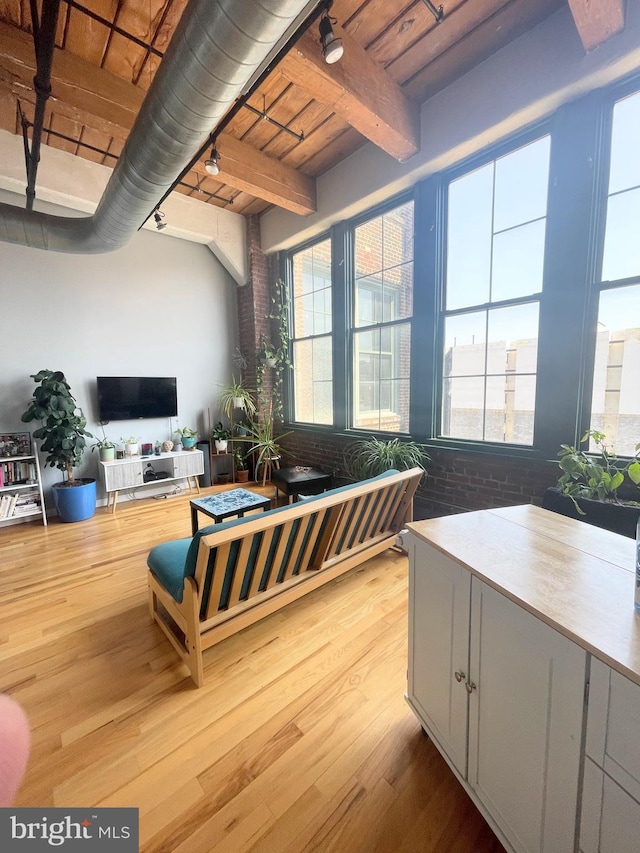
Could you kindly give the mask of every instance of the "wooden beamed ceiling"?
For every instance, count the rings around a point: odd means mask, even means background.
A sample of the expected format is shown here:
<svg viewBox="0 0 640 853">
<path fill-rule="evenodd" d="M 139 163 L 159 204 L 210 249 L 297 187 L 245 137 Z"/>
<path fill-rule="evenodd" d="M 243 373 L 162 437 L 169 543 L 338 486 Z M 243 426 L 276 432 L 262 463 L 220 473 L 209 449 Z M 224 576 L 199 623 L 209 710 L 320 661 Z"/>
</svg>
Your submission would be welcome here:
<svg viewBox="0 0 640 853">
<path fill-rule="evenodd" d="M 204 169 L 204 158 L 193 167 L 176 190 L 242 213 L 261 213 L 274 204 L 304 216 L 316 210 L 315 179 L 369 141 L 400 162 L 419 152 L 419 104 L 568 2 L 584 49 L 591 50 L 624 27 L 624 0 L 444 0 L 444 19 L 439 24 L 423 0 L 335 0 L 330 11 L 336 35 L 344 40 L 344 55 L 336 65 L 326 65 L 321 54 L 317 23 L 311 26 L 247 102 L 255 109 L 242 108 L 217 137 L 221 173 L 213 177 Z M 52 93 L 47 105 L 43 143 L 112 167 L 118 158 L 187 0 L 92 0 L 88 14 L 80 2 L 62 1 L 52 71 Z M 0 5 L 0 129 L 21 134 L 20 112 L 33 121 L 35 59 L 28 0 L 1 0 Z"/>
</svg>

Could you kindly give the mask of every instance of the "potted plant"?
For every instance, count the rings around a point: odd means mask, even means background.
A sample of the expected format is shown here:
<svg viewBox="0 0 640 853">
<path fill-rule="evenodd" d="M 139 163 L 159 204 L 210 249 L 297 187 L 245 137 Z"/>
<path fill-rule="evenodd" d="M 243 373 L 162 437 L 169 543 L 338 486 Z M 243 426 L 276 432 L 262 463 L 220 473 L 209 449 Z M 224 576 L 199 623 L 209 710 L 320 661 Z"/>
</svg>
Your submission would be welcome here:
<svg viewBox="0 0 640 853">
<path fill-rule="evenodd" d="M 636 455 L 626 464 L 607 448 L 605 434 L 595 430 L 587 430 L 580 441 L 581 445 L 592 441 L 595 446 L 595 453 L 568 445 L 561 445 L 558 464 L 562 472 L 555 487 L 548 488 L 543 497 L 542 506 L 563 515 L 583 520 L 594 525 L 634 538 L 636 534 L 636 526 L 640 512 L 640 462 L 638 458 L 640 444 L 636 445 Z"/>
<path fill-rule="evenodd" d="M 270 411 L 261 421 L 253 422 L 247 427 L 247 440 L 251 446 L 249 453 L 254 455 L 255 476 L 258 480 L 258 471 L 263 465 L 263 480 L 266 480 L 266 473 L 274 462 L 278 462 L 282 455 L 282 450 L 279 443 L 282 438 L 290 433 L 290 431 L 277 436 L 274 433 L 274 420 L 273 415 Z"/>
<path fill-rule="evenodd" d="M 99 451 L 99 457 L 101 461 L 113 461 L 115 457 L 115 444 L 111 440 L 107 438 L 103 427 L 103 439 L 98 438 L 95 444 L 91 447 L 92 453 L 97 447 Z"/>
<path fill-rule="evenodd" d="M 249 473 L 244 455 L 240 446 L 235 446 L 233 452 L 233 456 L 235 476 L 236 481 L 240 483 L 243 482 L 248 482 Z"/>
<path fill-rule="evenodd" d="M 198 432 L 199 431 L 187 427 L 181 428 L 177 427 L 175 431 L 178 436 L 179 434 L 182 445 L 185 450 L 190 450 L 194 448 Z"/>
<path fill-rule="evenodd" d="M 135 436 L 131 436 L 126 438 L 121 436 L 120 440 L 125 448 L 125 454 L 128 456 L 134 456 L 138 454 L 140 438 Z"/>
<path fill-rule="evenodd" d="M 243 380 L 236 381 L 232 375 L 232 380 L 230 384 L 223 386 L 218 398 L 218 404 L 226 417 L 231 420 L 235 410 L 242 409 L 249 417 L 256 413 L 256 408 L 252 391 L 246 387 Z"/>
<path fill-rule="evenodd" d="M 231 430 L 223 426 L 222 422 L 219 420 L 212 430 L 212 438 L 214 441 L 217 454 L 218 453 L 226 453 L 227 451 L 228 442 L 232 436 Z"/>
<path fill-rule="evenodd" d="M 63 522 L 75 522 L 89 518 L 94 514 L 96 501 L 96 482 L 94 478 L 76 478 L 73 469 L 81 464 L 86 448 L 86 439 L 95 437 L 85 429 L 86 419 L 72 394 L 63 373 L 59 371 L 42 370 L 31 376 L 37 385 L 33 398 L 21 419 L 25 423 L 40 421 L 42 425 L 33 432 L 34 438 L 41 439 L 41 450 L 47 453 L 45 464 L 63 471 L 63 482 L 55 484 L 52 488 L 53 499 L 57 514 Z"/>
<path fill-rule="evenodd" d="M 425 446 L 410 440 L 403 440 L 398 438 L 386 439 L 373 437 L 360 440 L 348 446 L 344 452 L 344 466 L 347 476 L 355 482 L 376 476 L 390 469 L 405 470 L 415 467 L 423 468 L 423 478 L 426 477 L 426 469 L 431 461 Z"/>
</svg>

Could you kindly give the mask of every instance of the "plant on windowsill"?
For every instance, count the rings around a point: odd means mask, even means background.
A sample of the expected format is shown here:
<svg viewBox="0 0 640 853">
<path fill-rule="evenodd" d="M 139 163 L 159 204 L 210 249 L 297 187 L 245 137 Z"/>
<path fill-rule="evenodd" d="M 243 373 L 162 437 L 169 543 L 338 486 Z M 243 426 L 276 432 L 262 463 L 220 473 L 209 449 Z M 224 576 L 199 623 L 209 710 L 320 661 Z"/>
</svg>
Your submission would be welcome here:
<svg viewBox="0 0 640 853">
<path fill-rule="evenodd" d="M 347 475 L 354 483 L 379 475 L 390 469 L 407 470 L 416 467 L 423 468 L 423 481 L 427 474 L 426 469 L 431 462 L 426 446 L 410 440 L 404 440 L 397 438 L 383 439 L 372 436 L 355 442 L 346 448 L 343 455 L 344 467 Z"/>
<path fill-rule="evenodd" d="M 556 486 L 546 490 L 542 503 L 543 507 L 567 516 L 579 519 L 621 534 L 633 538 L 640 510 L 640 462 L 638 458 L 640 444 L 636 445 L 636 455 L 627 463 L 622 462 L 607 446 L 605 434 L 595 430 L 587 430 L 581 440 L 581 444 L 592 441 L 597 449 L 594 453 L 568 445 L 561 445 L 558 464 L 562 471 Z"/>
<path fill-rule="evenodd" d="M 56 511 L 60 519 L 65 522 L 82 521 L 94 515 L 96 500 L 96 482 L 94 478 L 75 478 L 74 469 L 82 463 L 86 447 L 86 439 L 95 437 L 85 429 L 86 419 L 72 394 L 63 373 L 59 371 L 42 370 L 31 376 L 38 386 L 28 407 L 21 418 L 22 422 L 40 421 L 41 426 L 33 432 L 33 437 L 42 440 L 41 449 L 47 453 L 45 465 L 58 468 L 67 479 L 53 485 L 52 492 Z"/>
</svg>

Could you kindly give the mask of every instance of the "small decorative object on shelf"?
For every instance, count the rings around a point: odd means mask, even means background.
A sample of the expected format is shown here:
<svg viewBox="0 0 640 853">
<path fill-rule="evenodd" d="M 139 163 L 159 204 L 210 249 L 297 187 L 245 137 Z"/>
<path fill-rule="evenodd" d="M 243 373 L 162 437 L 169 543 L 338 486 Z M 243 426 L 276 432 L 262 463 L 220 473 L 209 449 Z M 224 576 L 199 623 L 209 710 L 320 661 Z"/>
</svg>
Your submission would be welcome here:
<svg viewBox="0 0 640 853">
<path fill-rule="evenodd" d="M 194 448 L 198 432 L 198 431 L 188 427 L 178 428 L 175 430 L 176 434 L 180 436 L 182 447 L 186 450 L 190 450 Z"/>
<path fill-rule="evenodd" d="M 174 444 L 171 440 L 167 440 L 163 442 L 162 447 L 163 451 L 168 453 L 172 451 L 174 447 Z"/>
<path fill-rule="evenodd" d="M 31 436 L 28 431 L 23 433 L 13 433 L 0 435 L 0 456 L 4 457 L 21 456 L 26 456 L 31 455 Z"/>
<path fill-rule="evenodd" d="M 162 445 L 159 440 L 155 442 L 154 451 L 156 456 L 160 456 L 162 451 Z"/>
</svg>

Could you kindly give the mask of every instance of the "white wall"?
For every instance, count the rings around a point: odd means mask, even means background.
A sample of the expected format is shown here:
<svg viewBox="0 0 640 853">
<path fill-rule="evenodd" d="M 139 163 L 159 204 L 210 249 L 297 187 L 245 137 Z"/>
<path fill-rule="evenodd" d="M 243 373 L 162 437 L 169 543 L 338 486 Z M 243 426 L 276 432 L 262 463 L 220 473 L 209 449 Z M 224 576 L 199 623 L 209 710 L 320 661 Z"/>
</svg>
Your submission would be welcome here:
<svg viewBox="0 0 640 853">
<path fill-rule="evenodd" d="M 97 426 L 96 375 L 177 376 L 179 423 L 206 431 L 206 407 L 212 407 L 212 419 L 220 384 L 228 381 L 232 372 L 231 354 L 237 343 L 236 284 L 205 246 L 158 234 L 141 231 L 122 250 L 104 255 L 66 255 L 0 243 L 0 431 L 32 431 L 37 427 L 20 421 L 36 386 L 30 376 L 42 369 L 63 370 L 77 400 L 87 416 L 91 433 L 101 434 Z M 113 422 L 105 428 L 109 439 L 134 434 L 149 442 L 170 438 L 176 420 Z M 97 453 L 88 453 L 80 475 L 97 476 Z M 57 469 L 46 469 L 45 486 L 62 478 Z"/>
</svg>

